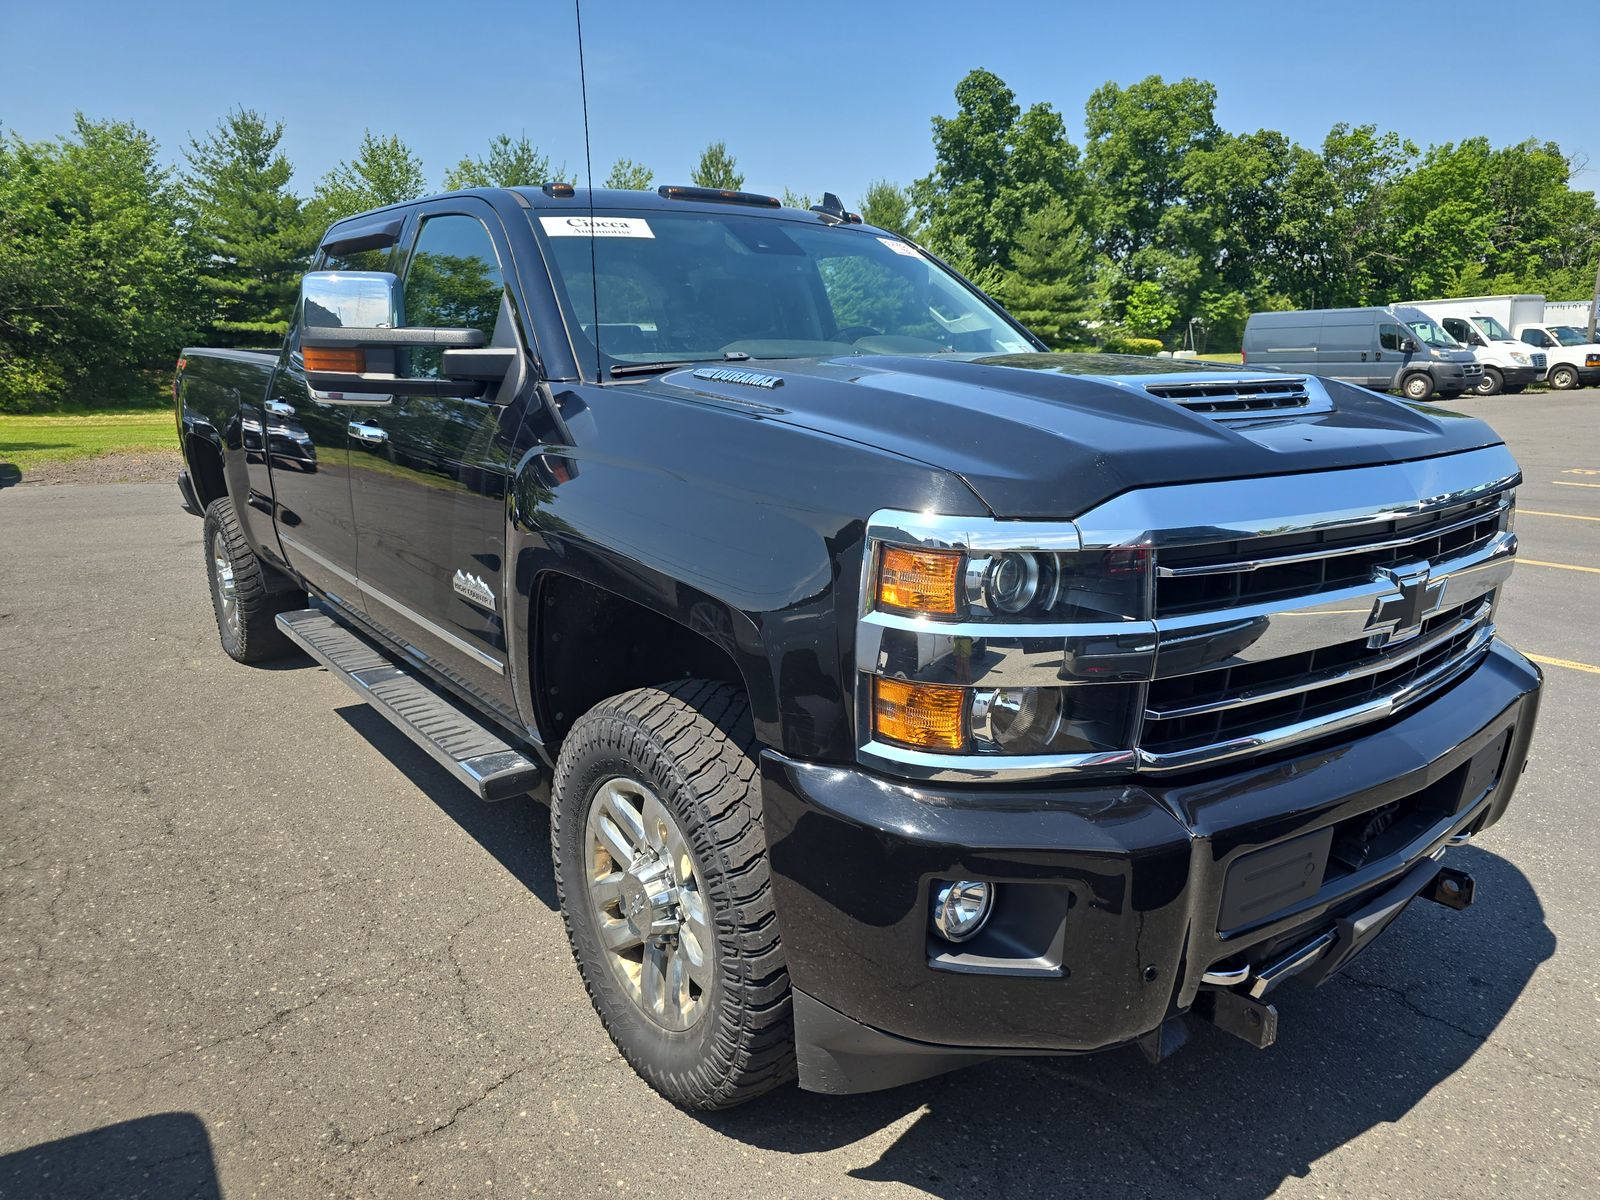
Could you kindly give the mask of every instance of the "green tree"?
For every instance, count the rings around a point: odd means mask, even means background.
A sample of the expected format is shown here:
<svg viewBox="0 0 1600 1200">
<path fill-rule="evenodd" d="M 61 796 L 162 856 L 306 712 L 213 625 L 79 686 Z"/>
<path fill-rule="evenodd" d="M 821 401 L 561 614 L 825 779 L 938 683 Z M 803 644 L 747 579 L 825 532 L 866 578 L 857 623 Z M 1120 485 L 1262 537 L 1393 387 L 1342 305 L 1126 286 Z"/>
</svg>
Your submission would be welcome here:
<svg viewBox="0 0 1600 1200">
<path fill-rule="evenodd" d="M 1512 290 L 1542 292 L 1557 296 L 1585 294 L 1592 285 L 1593 257 L 1600 231 L 1593 195 L 1570 188 L 1572 165 L 1555 144 L 1531 141 L 1497 149 L 1482 137 L 1429 148 L 1414 168 L 1394 183 L 1389 200 L 1399 261 L 1395 289 L 1405 297 L 1459 293 L 1508 285 Z"/>
<path fill-rule="evenodd" d="M 702 153 L 698 162 L 691 175 L 691 181 L 696 186 L 738 191 L 744 188 L 745 176 L 736 170 L 736 158 L 727 151 L 725 142 L 719 140 L 709 145 Z"/>
<path fill-rule="evenodd" d="M 1093 314 L 1091 291 L 1093 245 L 1086 231 L 1066 203 L 1059 200 L 1028 215 L 1018 235 L 1012 255 L 1012 265 L 998 285 L 997 294 L 1009 311 L 1052 347 L 1058 349 L 1083 341 L 1083 327 Z"/>
<path fill-rule="evenodd" d="M 179 231 L 182 202 L 170 172 L 158 165 L 158 149 L 151 136 L 128 122 L 91 121 L 79 113 L 72 134 L 53 141 L 0 143 L 0 412 L 46 409 L 64 404 L 103 405 L 147 399 L 156 393 L 154 371 L 169 371 L 179 349 L 203 323 L 193 250 Z"/>
<path fill-rule="evenodd" d="M 870 184 L 860 203 L 860 212 L 866 223 L 909 238 L 916 238 L 918 230 L 914 215 L 911 191 L 887 180 L 879 180 Z"/>
<path fill-rule="evenodd" d="M 786 187 L 781 194 L 781 200 L 784 206 L 804 210 L 810 208 L 813 202 L 811 197 L 807 194 L 796 192 Z"/>
<path fill-rule="evenodd" d="M 1148 280 L 1135 283 L 1130 290 L 1126 303 L 1125 323 L 1130 333 L 1145 337 L 1160 337 L 1170 329 L 1179 316 L 1178 304 L 1164 292 L 1158 282 Z"/>
<path fill-rule="evenodd" d="M 953 118 L 933 117 L 935 160 L 934 172 L 913 184 L 913 197 L 929 248 L 949 259 L 977 281 L 1009 268 L 1015 236 L 1027 215 L 1058 200 L 1075 203 L 1077 150 L 1068 140 L 1062 118 L 1050 105 L 1038 102 L 1023 112 L 999 76 L 979 68 L 968 73 L 955 88 L 958 112 Z"/>
<path fill-rule="evenodd" d="M 631 190 L 647 190 L 652 188 L 654 177 L 650 168 L 627 158 L 620 158 L 613 165 L 603 185 L 608 188 Z"/>
<path fill-rule="evenodd" d="M 283 336 L 297 296 L 298 281 L 311 247 L 302 216 L 302 203 L 289 187 L 293 167 L 279 148 L 283 130 L 282 122 L 269 122 L 255 110 L 239 109 L 230 112 L 205 139 L 191 139 L 185 155 L 189 166 L 182 179 L 185 224 L 201 265 L 199 281 L 211 304 L 209 340 L 221 345 L 257 344 Z"/>
<path fill-rule="evenodd" d="M 426 193 L 426 180 L 421 161 L 397 135 L 375 137 L 370 130 L 364 133 L 357 157 L 330 170 L 317 184 L 311 206 L 314 222 L 320 231 L 335 221 L 366 210 L 417 198 Z"/>
<path fill-rule="evenodd" d="M 559 180 L 565 176 L 565 164 L 552 170 L 549 157 L 539 152 L 525 135 L 514 140 L 503 132 L 491 140 L 487 157 L 464 157 L 444 175 L 443 186 L 446 191 L 475 188 L 531 186 Z"/>
</svg>

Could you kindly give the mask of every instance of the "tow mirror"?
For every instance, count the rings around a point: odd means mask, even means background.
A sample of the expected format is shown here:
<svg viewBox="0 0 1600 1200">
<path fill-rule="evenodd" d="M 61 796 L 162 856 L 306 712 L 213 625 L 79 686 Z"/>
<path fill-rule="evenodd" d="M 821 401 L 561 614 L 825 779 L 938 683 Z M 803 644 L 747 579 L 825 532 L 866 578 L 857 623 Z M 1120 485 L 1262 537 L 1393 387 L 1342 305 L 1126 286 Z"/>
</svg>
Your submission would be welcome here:
<svg viewBox="0 0 1600 1200">
<path fill-rule="evenodd" d="M 515 347 L 487 347 L 485 334 L 474 328 L 404 327 L 396 323 L 400 309 L 398 277 L 390 272 L 325 272 L 306 273 L 301 284 L 301 351 L 307 382 L 317 399 L 332 401 L 379 402 L 396 395 L 480 396 L 490 383 L 504 379 L 518 357 Z M 439 374 L 431 377 L 409 377 L 409 350 L 439 350 Z"/>
</svg>

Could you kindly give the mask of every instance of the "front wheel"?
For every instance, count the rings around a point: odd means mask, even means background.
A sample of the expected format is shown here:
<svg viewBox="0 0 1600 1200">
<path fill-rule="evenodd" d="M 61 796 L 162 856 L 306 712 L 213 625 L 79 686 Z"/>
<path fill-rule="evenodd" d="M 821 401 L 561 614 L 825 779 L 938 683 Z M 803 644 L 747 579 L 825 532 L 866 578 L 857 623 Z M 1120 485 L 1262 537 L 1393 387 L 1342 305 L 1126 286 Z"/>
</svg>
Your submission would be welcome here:
<svg viewBox="0 0 1600 1200">
<path fill-rule="evenodd" d="M 1489 396 L 1498 394 L 1504 389 L 1504 380 L 1502 374 L 1496 369 L 1492 367 L 1485 367 L 1482 377 L 1472 390 L 1476 395 Z"/>
<path fill-rule="evenodd" d="M 760 802 L 755 737 L 744 694 L 726 684 L 690 680 L 629 692 L 603 701 L 581 717 L 566 737 L 556 764 L 550 832 L 557 889 L 571 949 L 589 995 L 612 1041 L 638 1074 L 666 1098 L 689 1109 L 712 1110 L 743 1103 L 792 1079 L 795 1072 L 790 986 L 773 900 Z"/>
<path fill-rule="evenodd" d="M 1551 387 L 1558 390 L 1569 390 L 1577 387 L 1579 382 L 1578 372 L 1575 368 L 1563 365 L 1552 368 L 1549 374 L 1549 382 Z"/>
<path fill-rule="evenodd" d="M 1432 378 L 1425 373 L 1415 372 L 1406 376 L 1402 382 L 1402 392 L 1409 399 L 1416 401 L 1426 401 L 1432 395 L 1434 388 Z"/>
</svg>

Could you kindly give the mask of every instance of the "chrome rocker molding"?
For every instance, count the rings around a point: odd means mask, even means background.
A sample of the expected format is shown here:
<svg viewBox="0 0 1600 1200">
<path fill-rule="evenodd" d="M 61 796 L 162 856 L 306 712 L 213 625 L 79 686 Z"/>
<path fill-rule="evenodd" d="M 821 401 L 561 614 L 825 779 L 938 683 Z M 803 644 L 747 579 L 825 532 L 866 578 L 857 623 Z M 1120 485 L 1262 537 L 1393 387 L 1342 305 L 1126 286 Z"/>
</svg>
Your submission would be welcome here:
<svg viewBox="0 0 1600 1200">
<path fill-rule="evenodd" d="M 882 510 L 869 518 L 856 637 L 858 756 L 863 763 L 910 778 L 951 782 L 1043 779 L 1181 771 L 1309 741 L 1389 716 L 1427 697 L 1479 664 L 1493 642 L 1493 600 L 1510 573 L 1518 543 L 1508 527 L 1519 470 L 1504 445 L 1459 454 L 1367 468 L 1155 488 L 1126 493 L 1069 522 L 1027 522 Z M 1380 641 L 1396 624 L 1378 619 L 1396 586 L 1386 576 L 1313 594 L 1164 617 L 1143 619 L 1097 623 L 1029 623 L 937 618 L 875 610 L 873 572 L 879 543 L 934 549 L 1070 551 L 1146 546 L 1156 549 L 1152 578 L 1235 573 L 1347 554 L 1399 550 L 1492 518 L 1500 530 L 1484 541 L 1426 566 L 1428 581 L 1444 583 L 1432 596 L 1426 613 L 1463 609 L 1461 620 L 1385 648 Z M 1373 655 L 1341 669 L 1312 672 L 1258 692 L 1246 691 L 1186 708 L 1151 709 L 1141 694 L 1137 708 L 1146 721 L 1243 707 L 1353 680 L 1404 664 L 1470 630 L 1474 635 L 1448 659 L 1392 691 L 1330 713 L 1196 747 L 1163 752 L 1143 751 L 1136 727 L 1126 748 L 1052 757 L 930 753 L 872 740 L 871 678 L 877 675 L 973 687 L 1098 686 L 1111 682 L 1145 687 L 1156 681 L 1274 660 L 1372 637 Z M 1472 504 L 1481 510 L 1402 537 L 1376 530 L 1373 539 L 1320 552 L 1249 553 L 1251 539 L 1339 534 Z M 1163 569 L 1160 549 L 1241 542 L 1240 552 L 1218 561 Z M 1192 525 L 1196 512 L 1213 516 L 1214 524 Z"/>
<path fill-rule="evenodd" d="M 376 601 L 497 673 L 505 674 L 505 666 L 502 661 L 447 630 L 381 591 L 366 584 L 350 573 L 290 536 L 280 532 L 279 537 L 285 547 L 310 559 L 349 584 L 367 597 Z"/>
</svg>

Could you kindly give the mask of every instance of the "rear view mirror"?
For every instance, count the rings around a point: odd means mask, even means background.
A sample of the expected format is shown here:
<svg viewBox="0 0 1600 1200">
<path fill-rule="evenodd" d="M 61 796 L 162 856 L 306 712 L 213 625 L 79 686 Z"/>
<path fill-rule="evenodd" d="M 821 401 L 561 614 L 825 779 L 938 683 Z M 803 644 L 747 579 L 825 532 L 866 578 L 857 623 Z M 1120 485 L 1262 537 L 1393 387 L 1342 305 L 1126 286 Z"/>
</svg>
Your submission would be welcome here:
<svg viewBox="0 0 1600 1200">
<path fill-rule="evenodd" d="M 397 395 L 477 396 L 485 392 L 487 383 L 501 381 L 517 359 L 515 348 L 486 348 L 486 336 L 476 328 L 399 327 L 396 322 L 400 310 L 398 277 L 389 272 L 311 272 L 303 277 L 301 289 L 302 324 L 300 346 L 307 381 L 317 399 L 338 402 L 379 402 Z M 397 372 L 407 349 L 441 350 L 441 378 L 410 378 Z"/>
</svg>

